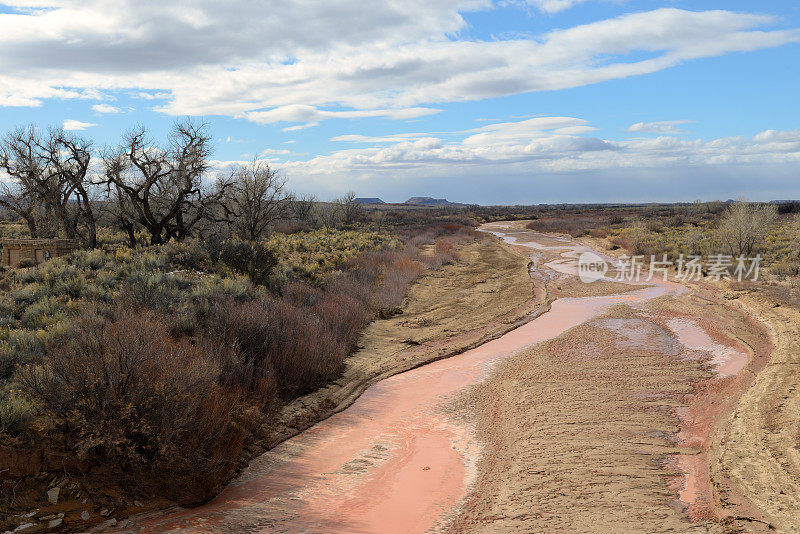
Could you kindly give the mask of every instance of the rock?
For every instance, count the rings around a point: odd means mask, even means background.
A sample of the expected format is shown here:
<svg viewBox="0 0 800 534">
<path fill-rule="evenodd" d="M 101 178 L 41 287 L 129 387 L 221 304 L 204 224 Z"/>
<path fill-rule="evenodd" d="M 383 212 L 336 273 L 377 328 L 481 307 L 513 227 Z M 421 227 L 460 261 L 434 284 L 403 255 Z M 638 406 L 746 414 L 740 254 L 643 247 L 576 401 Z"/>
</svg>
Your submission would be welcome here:
<svg viewBox="0 0 800 534">
<path fill-rule="evenodd" d="M 50 521 L 48 525 L 48 528 L 55 528 L 61 526 L 63 522 L 63 518 L 58 518 Z"/>
<path fill-rule="evenodd" d="M 81 518 L 84 522 L 85 521 L 89 520 L 90 516 L 90 513 L 87 511 L 85 510 L 81 512 Z"/>
<path fill-rule="evenodd" d="M 105 522 L 105 524 L 108 526 L 116 526 L 117 524 L 117 520 L 114 518 L 112 518 Z"/>
<path fill-rule="evenodd" d="M 57 504 L 59 496 L 60 490 L 61 489 L 57 486 L 47 491 L 47 500 L 52 504 Z"/>
<path fill-rule="evenodd" d="M 109 512 L 109 510 L 107 509 L 103 509 L 100 511 L 100 515 L 103 516 L 107 516 Z"/>
</svg>

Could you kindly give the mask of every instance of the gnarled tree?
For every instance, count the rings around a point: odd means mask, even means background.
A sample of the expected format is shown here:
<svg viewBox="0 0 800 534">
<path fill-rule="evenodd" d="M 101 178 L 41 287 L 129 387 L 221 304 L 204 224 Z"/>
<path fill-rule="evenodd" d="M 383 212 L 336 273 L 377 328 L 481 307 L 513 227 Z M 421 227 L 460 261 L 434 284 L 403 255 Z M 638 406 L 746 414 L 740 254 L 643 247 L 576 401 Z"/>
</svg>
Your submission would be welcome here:
<svg viewBox="0 0 800 534">
<path fill-rule="evenodd" d="M 66 238 L 77 239 L 90 248 L 96 247 L 96 219 L 90 191 L 94 185 L 90 174 L 91 152 L 91 141 L 67 133 L 62 129 L 52 129 L 43 137 L 33 126 L 14 130 L 3 139 L 0 151 L 0 167 L 16 182 L 13 188 L 5 185 L 3 205 L 16 213 L 25 220 L 33 237 L 42 236 L 41 223 L 54 220 L 58 221 L 61 233 Z"/>
<path fill-rule="evenodd" d="M 128 133 L 121 146 L 104 156 L 105 182 L 117 197 L 119 207 L 123 208 L 115 215 L 123 227 L 134 228 L 143 227 L 150 235 L 150 244 L 160 244 L 172 238 L 182 240 L 189 236 L 197 223 L 208 215 L 210 203 L 217 200 L 204 189 L 202 179 L 208 168 L 208 159 L 211 153 L 211 139 L 204 124 L 196 124 L 190 121 L 175 123 L 172 129 L 167 147 L 159 147 L 148 138 L 148 131 L 142 126 Z"/>
<path fill-rule="evenodd" d="M 66 133 L 63 129 L 53 129 L 46 140 L 45 149 L 50 171 L 39 187 L 42 195 L 49 200 L 46 202 L 52 206 L 62 224 L 66 237 L 81 241 L 90 248 L 94 248 L 97 243 L 96 218 L 90 191 L 94 185 L 90 175 L 91 151 L 91 142 L 83 138 Z"/>
</svg>

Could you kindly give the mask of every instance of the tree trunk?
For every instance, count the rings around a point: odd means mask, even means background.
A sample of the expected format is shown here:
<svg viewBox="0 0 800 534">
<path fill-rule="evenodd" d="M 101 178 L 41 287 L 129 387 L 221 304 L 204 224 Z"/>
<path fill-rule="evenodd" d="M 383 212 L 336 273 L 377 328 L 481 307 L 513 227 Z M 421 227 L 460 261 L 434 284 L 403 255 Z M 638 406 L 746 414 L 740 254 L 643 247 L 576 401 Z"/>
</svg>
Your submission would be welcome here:
<svg viewBox="0 0 800 534">
<path fill-rule="evenodd" d="M 23 219 L 24 218 L 28 227 L 31 238 L 36 239 L 39 237 L 38 228 L 34 215 L 23 215 Z"/>
</svg>

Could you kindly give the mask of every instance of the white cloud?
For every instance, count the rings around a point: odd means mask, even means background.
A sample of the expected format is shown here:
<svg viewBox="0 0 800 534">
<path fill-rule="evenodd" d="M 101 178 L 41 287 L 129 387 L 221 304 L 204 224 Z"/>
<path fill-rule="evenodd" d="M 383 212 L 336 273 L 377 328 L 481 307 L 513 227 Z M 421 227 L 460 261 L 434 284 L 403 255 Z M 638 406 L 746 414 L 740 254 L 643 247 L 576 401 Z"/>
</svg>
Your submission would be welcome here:
<svg viewBox="0 0 800 534">
<path fill-rule="evenodd" d="M 119 113 L 122 111 L 118 108 L 110 105 L 104 104 L 96 104 L 91 107 L 95 112 L 107 114 L 112 114 Z"/>
<path fill-rule="evenodd" d="M 285 149 L 265 149 L 260 153 L 259 157 L 263 157 L 277 155 L 288 155 L 293 153 L 289 150 Z"/>
<path fill-rule="evenodd" d="M 341 135 L 330 138 L 330 141 L 339 142 L 364 143 L 388 143 L 405 141 L 414 138 L 418 138 L 426 136 L 426 134 L 398 134 L 387 136 L 376 137 L 374 136 L 367 136 L 356 134 L 351 134 Z"/>
<path fill-rule="evenodd" d="M 415 0 L 375 2 L 365 11 L 362 1 L 350 0 L 267 3 L 233 0 L 222 9 L 216 1 L 198 0 L 181 8 L 170 2 L 119 0 L 110 8 L 107 0 L 10 0 L 10 5 L 33 10 L 28 14 L 0 14 L 0 105 L 32 106 L 52 98 L 97 98 L 122 89 L 142 98 L 164 100 L 158 110 L 171 115 L 228 115 L 264 123 L 285 122 L 312 123 L 333 118 L 380 117 L 403 120 L 437 112 L 431 105 L 574 87 L 659 71 L 689 60 L 782 45 L 800 40 L 798 29 L 768 30 L 772 17 L 717 10 L 696 12 L 668 8 L 627 15 L 526 38 L 495 41 L 466 40 L 458 33 L 466 26 L 461 12 L 492 8 L 491 0 Z M 577 3 L 573 0 L 530 0 L 536 8 L 552 12 Z"/>
<path fill-rule="evenodd" d="M 761 166 L 800 163 L 800 131 L 765 131 L 751 138 L 725 137 L 706 141 L 699 139 L 690 140 L 664 135 L 655 138 L 605 139 L 586 135 L 591 127 L 584 120 L 566 117 L 539 117 L 515 122 L 502 122 L 463 132 L 451 132 L 448 137 L 457 137 L 456 141 L 447 141 L 430 134 L 404 134 L 375 137 L 353 134 L 334 137 L 334 141 L 372 144 L 372 146 L 342 150 L 303 161 L 292 160 L 281 163 L 290 179 L 299 179 L 318 188 L 346 188 L 350 180 L 361 180 L 366 190 L 381 188 L 383 183 L 410 179 L 447 178 L 467 172 L 474 176 L 494 177 L 551 175 L 547 180 L 557 180 L 558 173 L 593 171 L 618 172 L 624 169 L 667 169 L 681 167 L 701 168 L 719 166 Z M 582 128 L 586 130 L 573 132 L 571 128 Z M 524 179 L 516 185 L 525 188 Z"/>
<path fill-rule="evenodd" d="M 140 99 L 149 100 L 165 100 L 171 98 L 171 93 L 167 92 L 152 93 L 139 91 L 141 92 L 130 93 L 131 97 Z"/>
<path fill-rule="evenodd" d="M 677 128 L 678 126 L 691 123 L 694 121 L 686 120 L 676 120 L 674 121 L 640 122 L 633 124 L 627 128 L 627 132 L 637 132 L 652 133 L 669 134 L 671 135 L 688 133 L 688 131 L 683 129 Z"/>
<path fill-rule="evenodd" d="M 310 122 L 306 123 L 285 127 L 280 130 L 284 132 L 297 131 L 302 130 L 314 127 L 320 124 L 317 122 Z"/>
<path fill-rule="evenodd" d="M 80 121 L 71 119 L 65 119 L 63 122 L 63 126 L 64 130 L 71 131 L 77 131 L 84 130 L 91 127 L 98 126 L 98 124 L 85 122 Z"/>
<path fill-rule="evenodd" d="M 386 117 L 396 119 L 410 119 L 438 113 L 440 110 L 428 108 L 385 109 L 337 111 L 319 109 L 313 106 L 297 104 L 293 104 L 272 109 L 268 111 L 257 111 L 245 113 L 247 119 L 258 123 L 265 124 L 279 122 L 307 122 L 312 123 L 331 118 L 352 118 L 375 117 Z"/>
<path fill-rule="evenodd" d="M 578 4 L 583 3 L 588 0 L 525 0 L 528 5 L 531 5 L 544 12 L 549 13 L 556 13 L 570 8 Z"/>
</svg>

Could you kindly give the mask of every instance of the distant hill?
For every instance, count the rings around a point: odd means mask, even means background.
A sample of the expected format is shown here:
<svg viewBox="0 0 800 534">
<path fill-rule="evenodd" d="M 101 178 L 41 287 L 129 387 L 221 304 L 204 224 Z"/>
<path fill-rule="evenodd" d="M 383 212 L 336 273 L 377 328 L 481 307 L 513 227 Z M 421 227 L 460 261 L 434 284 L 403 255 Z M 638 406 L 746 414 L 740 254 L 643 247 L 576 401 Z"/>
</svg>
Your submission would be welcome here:
<svg viewBox="0 0 800 534">
<path fill-rule="evenodd" d="M 360 204 L 384 204 L 386 203 L 379 198 L 375 197 L 358 197 L 353 199 L 354 202 Z"/>
<path fill-rule="evenodd" d="M 462 205 L 462 204 L 451 202 L 445 199 L 439 199 L 431 197 L 410 197 L 404 204 L 421 205 L 428 205 L 432 206 L 447 205 L 453 206 Z"/>
</svg>

